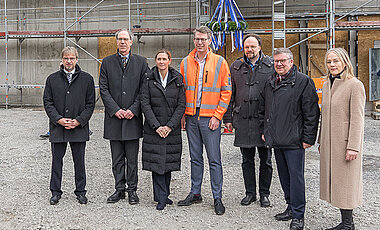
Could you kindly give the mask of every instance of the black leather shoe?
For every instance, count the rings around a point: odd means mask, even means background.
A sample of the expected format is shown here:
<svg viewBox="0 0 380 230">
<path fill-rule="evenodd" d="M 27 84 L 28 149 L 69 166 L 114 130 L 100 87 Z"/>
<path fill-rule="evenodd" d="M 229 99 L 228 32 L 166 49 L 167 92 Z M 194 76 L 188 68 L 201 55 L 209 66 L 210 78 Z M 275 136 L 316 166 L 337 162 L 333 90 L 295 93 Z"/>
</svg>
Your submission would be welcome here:
<svg viewBox="0 0 380 230">
<path fill-rule="evenodd" d="M 277 214 L 274 216 L 276 220 L 281 221 L 287 221 L 291 219 L 292 219 L 292 213 L 291 209 L 287 209 L 282 213 Z"/>
<path fill-rule="evenodd" d="M 215 213 L 218 215 L 223 215 L 225 212 L 225 208 L 223 204 L 221 199 L 219 198 L 215 199 L 214 198 L 214 203 Z"/>
<path fill-rule="evenodd" d="M 199 195 L 195 195 L 191 193 L 189 193 L 189 194 L 185 199 L 178 202 L 178 206 L 187 206 L 191 205 L 195 203 L 201 203 L 202 201 L 202 197 L 199 193 Z"/>
<path fill-rule="evenodd" d="M 173 201 L 171 199 L 167 198 L 166 200 L 166 204 L 172 205 L 173 203 Z"/>
<path fill-rule="evenodd" d="M 56 205 L 59 201 L 61 197 L 60 195 L 53 195 L 50 199 L 50 204 L 52 205 Z"/>
<path fill-rule="evenodd" d="M 129 204 L 134 205 L 139 203 L 139 197 L 137 195 L 136 191 L 129 191 L 128 194 L 128 198 Z"/>
<path fill-rule="evenodd" d="M 304 226 L 304 220 L 303 218 L 299 219 L 293 218 L 295 219 L 292 219 L 290 226 L 290 230 L 303 230 Z"/>
<path fill-rule="evenodd" d="M 121 199 L 125 199 L 125 191 L 123 190 L 117 190 L 107 199 L 107 203 L 115 203 L 119 201 Z"/>
<path fill-rule="evenodd" d="M 157 210 L 163 210 L 165 208 L 166 204 L 167 203 L 158 203 L 156 207 Z"/>
<path fill-rule="evenodd" d="M 252 195 L 246 195 L 241 201 L 241 205 L 245 206 L 249 205 L 253 202 L 257 200 L 256 196 Z"/>
<path fill-rule="evenodd" d="M 260 197 L 260 203 L 261 207 L 270 207 L 270 201 L 268 197 L 264 196 Z"/>
<path fill-rule="evenodd" d="M 77 199 L 80 204 L 87 204 L 88 199 L 87 198 L 85 195 L 79 195 L 78 194 Z"/>
</svg>

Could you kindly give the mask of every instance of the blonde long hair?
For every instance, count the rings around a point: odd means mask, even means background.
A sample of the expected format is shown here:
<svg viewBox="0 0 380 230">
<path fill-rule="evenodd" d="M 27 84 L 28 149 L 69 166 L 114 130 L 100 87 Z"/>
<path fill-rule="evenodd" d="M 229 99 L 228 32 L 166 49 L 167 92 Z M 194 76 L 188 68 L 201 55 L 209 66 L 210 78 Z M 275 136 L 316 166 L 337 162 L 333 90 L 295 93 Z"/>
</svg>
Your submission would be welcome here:
<svg viewBox="0 0 380 230">
<path fill-rule="evenodd" d="M 341 75 L 340 75 L 343 80 L 349 79 L 355 77 L 352 64 L 350 60 L 349 56 L 346 50 L 342 48 L 331 48 L 326 52 L 325 59 L 325 66 L 327 74 L 326 78 L 327 77 L 331 74 L 327 66 L 327 58 L 330 53 L 333 53 L 337 55 L 340 60 L 343 64 L 344 65 L 344 69 Z"/>
</svg>

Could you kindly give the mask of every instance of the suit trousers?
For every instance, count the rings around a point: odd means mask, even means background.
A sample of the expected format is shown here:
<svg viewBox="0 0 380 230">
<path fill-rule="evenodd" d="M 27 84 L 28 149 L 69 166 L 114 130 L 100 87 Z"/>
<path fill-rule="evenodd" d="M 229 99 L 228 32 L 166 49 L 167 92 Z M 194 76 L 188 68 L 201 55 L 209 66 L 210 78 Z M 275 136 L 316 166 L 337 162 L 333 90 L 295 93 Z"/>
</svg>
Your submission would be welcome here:
<svg viewBox="0 0 380 230">
<path fill-rule="evenodd" d="M 139 139 L 133 140 L 121 140 L 123 141 L 115 140 L 110 140 L 111 151 L 112 157 L 112 170 L 115 180 L 115 190 L 125 190 L 126 183 L 128 186 L 126 190 L 128 192 L 137 190 L 138 176 L 138 161 Z M 125 166 L 127 168 L 125 171 Z"/>
<path fill-rule="evenodd" d="M 203 178 L 204 169 L 203 150 L 203 144 L 205 147 L 209 164 L 210 175 L 212 192 L 214 199 L 222 198 L 223 172 L 222 173 L 221 153 L 220 149 L 221 133 L 220 124 L 216 130 L 212 130 L 208 127 L 211 117 L 198 117 L 199 109 L 197 109 L 197 113 L 193 116 L 186 116 L 186 130 L 188 139 L 191 162 L 191 194 L 201 194 L 201 186 Z"/>
<path fill-rule="evenodd" d="M 171 173 L 170 171 L 162 175 L 154 172 L 152 172 L 153 190 L 154 197 L 154 201 L 165 204 L 167 199 L 170 194 L 170 187 L 171 177 Z"/>
<path fill-rule="evenodd" d="M 304 166 L 305 158 L 305 149 L 275 149 L 274 150 L 280 182 L 284 193 L 285 200 L 288 205 L 288 209 L 291 209 L 293 214 L 293 218 L 298 218 L 296 219 L 304 218 L 305 207 L 306 203 L 305 194 Z"/>
<path fill-rule="evenodd" d="M 85 186 L 86 186 L 85 158 L 85 150 L 86 142 L 70 142 L 70 147 L 71 147 L 73 162 L 74 162 L 75 182 L 76 188 L 74 192 L 77 196 L 86 194 Z M 66 152 L 67 142 L 63 142 L 59 143 L 51 143 L 52 157 L 52 165 L 50 185 L 50 189 L 53 195 L 60 195 L 63 193 L 61 189 L 62 176 L 63 158 Z"/>
<path fill-rule="evenodd" d="M 270 193 L 270 188 L 272 177 L 273 168 L 272 167 L 272 163 L 271 159 L 272 155 L 271 149 L 263 147 L 257 147 L 258 154 L 260 159 L 259 174 L 259 194 L 261 198 L 263 196 L 268 197 Z M 255 158 L 256 146 L 251 148 L 241 148 L 242 158 L 242 168 L 245 187 L 246 191 L 246 195 L 251 195 L 256 196 L 256 185 L 255 162 Z"/>
</svg>

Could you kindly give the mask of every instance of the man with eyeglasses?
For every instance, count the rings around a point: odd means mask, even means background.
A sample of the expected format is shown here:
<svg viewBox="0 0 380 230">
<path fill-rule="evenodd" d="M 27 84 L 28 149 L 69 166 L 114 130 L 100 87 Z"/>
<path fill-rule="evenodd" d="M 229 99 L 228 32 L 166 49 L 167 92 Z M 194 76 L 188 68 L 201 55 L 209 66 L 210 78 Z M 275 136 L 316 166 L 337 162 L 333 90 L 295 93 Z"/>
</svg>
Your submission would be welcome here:
<svg viewBox="0 0 380 230">
<path fill-rule="evenodd" d="M 293 53 L 287 48 L 276 48 L 273 54 L 275 72 L 266 83 L 263 91 L 260 112 L 262 138 L 267 146 L 274 148 L 275 157 L 280 181 L 284 194 L 287 206 L 284 212 L 275 215 L 275 220 L 282 221 L 292 220 L 290 226 L 291 230 L 304 229 L 304 215 L 306 202 L 305 195 L 304 167 L 305 157 L 305 150 L 313 145 L 316 140 L 320 111 L 319 113 L 318 98 L 313 80 L 306 75 L 297 71 L 297 67 L 293 63 Z"/>
<path fill-rule="evenodd" d="M 76 188 L 74 192 L 80 204 L 87 204 L 86 192 L 85 151 L 86 143 L 89 139 L 89 121 L 92 115 L 95 105 L 95 90 L 93 77 L 89 74 L 85 72 L 77 65 L 78 59 L 78 51 L 73 47 L 67 46 L 62 51 L 62 64 L 59 71 L 52 74 L 47 78 L 43 98 L 44 107 L 49 119 L 49 139 L 51 143 L 52 157 L 52 167 L 50 185 L 50 189 L 52 193 L 50 200 L 50 205 L 56 205 L 59 201 L 63 192 L 61 189 L 63 160 L 66 150 L 68 141 L 70 144 L 74 163 L 75 177 L 75 184 Z"/>
<path fill-rule="evenodd" d="M 142 130 L 143 120 L 140 105 L 140 86 L 142 85 L 143 79 L 149 69 L 146 58 L 131 53 L 131 47 L 133 43 L 133 34 L 127 29 L 121 29 L 115 34 L 118 49 L 117 53 L 104 58 L 101 65 L 99 81 L 100 93 L 105 108 L 104 129 L 104 138 L 110 140 L 110 144 L 112 159 L 112 170 L 115 181 L 115 192 L 107 199 L 107 203 L 116 203 L 121 199 L 125 199 L 125 191 L 127 191 L 129 204 L 133 205 L 139 203 L 139 198 L 136 193 L 138 181 L 138 160 L 139 140 L 142 136 Z"/>
<path fill-rule="evenodd" d="M 214 207 L 216 215 L 224 215 L 225 208 L 222 202 L 222 190 L 223 178 L 220 145 L 221 133 L 220 128 L 222 117 L 227 110 L 231 95 L 231 91 L 230 72 L 226 60 L 222 57 L 211 52 L 210 48 L 212 32 L 209 28 L 202 26 L 194 30 L 194 43 L 195 49 L 189 53 L 189 55 L 182 60 L 180 68 L 181 73 L 184 77 L 186 104 L 185 115 L 182 121 L 182 128 L 186 129 L 189 145 L 191 164 L 191 190 L 189 194 L 185 199 L 178 202 L 178 206 L 188 206 L 193 204 L 202 202 L 201 189 L 204 169 L 203 154 L 203 145 L 205 147 L 209 164 L 212 191 L 214 200 Z"/>
<path fill-rule="evenodd" d="M 272 176 L 272 160 L 271 162 L 272 153 L 270 149 L 266 148 L 262 139 L 259 130 L 260 123 L 258 114 L 259 110 L 259 98 L 266 82 L 274 72 L 273 62 L 270 57 L 265 55 L 261 49 L 262 40 L 260 36 L 256 34 L 247 34 L 243 40 L 244 56 L 233 62 L 230 68 L 232 84 L 232 94 L 229 107 L 223 119 L 226 127 L 230 130 L 235 129 L 235 135 L 234 146 L 240 147 L 242 155 L 242 167 L 245 190 L 245 197 L 240 201 L 241 205 L 249 205 L 257 199 L 256 194 L 255 157 L 256 148 L 260 159 L 259 178 L 259 187 L 260 203 L 261 207 L 270 207 L 269 195 Z"/>
</svg>

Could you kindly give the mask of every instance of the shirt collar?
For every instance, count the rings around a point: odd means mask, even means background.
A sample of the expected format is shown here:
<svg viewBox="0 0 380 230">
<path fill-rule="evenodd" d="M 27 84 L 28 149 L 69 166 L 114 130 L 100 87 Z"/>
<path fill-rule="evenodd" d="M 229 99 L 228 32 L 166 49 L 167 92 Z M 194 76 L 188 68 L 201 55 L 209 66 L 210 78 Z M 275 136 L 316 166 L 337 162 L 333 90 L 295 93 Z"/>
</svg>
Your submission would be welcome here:
<svg viewBox="0 0 380 230">
<path fill-rule="evenodd" d="M 195 57 L 196 61 L 201 62 L 205 61 L 207 57 L 209 50 L 208 50 L 204 58 L 201 60 L 198 58 L 198 52 L 195 53 Z"/>
<path fill-rule="evenodd" d="M 65 69 L 63 67 L 63 69 L 66 74 L 69 73 L 74 74 L 75 72 L 75 68 L 71 71 L 69 72 Z"/>
<path fill-rule="evenodd" d="M 130 54 L 129 52 L 128 54 L 124 56 L 119 52 L 118 53 L 121 58 L 126 57 L 126 59 L 128 59 Z"/>
</svg>

